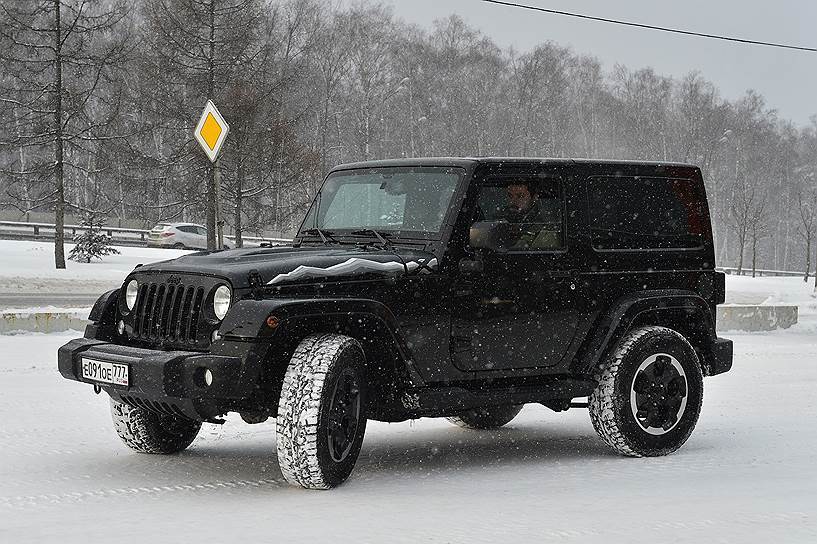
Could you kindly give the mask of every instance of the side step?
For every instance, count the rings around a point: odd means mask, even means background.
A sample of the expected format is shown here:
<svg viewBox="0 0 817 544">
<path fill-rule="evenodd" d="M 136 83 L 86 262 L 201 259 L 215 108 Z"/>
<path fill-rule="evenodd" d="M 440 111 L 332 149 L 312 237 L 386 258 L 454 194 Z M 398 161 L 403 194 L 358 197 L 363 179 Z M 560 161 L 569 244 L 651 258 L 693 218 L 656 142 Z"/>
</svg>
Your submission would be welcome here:
<svg viewBox="0 0 817 544">
<path fill-rule="evenodd" d="M 410 413 L 410 417 L 438 417 L 454 415 L 467 410 L 480 407 L 514 404 L 539 403 L 554 409 L 563 410 L 569 407 L 579 407 L 579 403 L 570 403 L 573 398 L 590 396 L 596 385 L 592 380 L 568 377 L 556 376 L 541 384 L 531 385 L 473 389 L 455 386 L 422 388 L 406 392 L 401 399 L 404 408 Z"/>
</svg>

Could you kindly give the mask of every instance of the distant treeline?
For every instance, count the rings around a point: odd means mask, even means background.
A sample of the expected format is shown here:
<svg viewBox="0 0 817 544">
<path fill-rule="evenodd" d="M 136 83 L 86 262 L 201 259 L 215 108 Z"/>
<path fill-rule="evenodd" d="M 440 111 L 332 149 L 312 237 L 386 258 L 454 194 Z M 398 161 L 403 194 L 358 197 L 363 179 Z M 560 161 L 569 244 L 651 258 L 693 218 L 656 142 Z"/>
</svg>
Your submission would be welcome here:
<svg viewBox="0 0 817 544">
<path fill-rule="evenodd" d="M 223 156 L 222 197 L 228 230 L 235 232 L 292 231 L 327 170 L 336 163 L 392 157 L 484 155 L 642 159 L 691 162 L 702 167 L 707 183 L 721 265 L 806 270 L 817 228 L 817 119 L 804 129 L 780 118 L 755 91 L 733 101 L 722 98 L 714 85 L 695 72 L 679 79 L 662 76 L 650 68 L 604 67 L 596 60 L 547 41 L 527 52 L 505 50 L 455 16 L 439 21 L 428 31 L 404 23 L 379 3 L 362 2 L 343 8 L 328 0 L 0 0 L 0 208 L 57 213 L 105 212 L 110 221 L 139 219 L 146 228 L 160 220 L 213 221 L 208 214 L 210 166 L 192 139 L 192 130 L 207 98 L 212 98 L 232 126 Z"/>
</svg>

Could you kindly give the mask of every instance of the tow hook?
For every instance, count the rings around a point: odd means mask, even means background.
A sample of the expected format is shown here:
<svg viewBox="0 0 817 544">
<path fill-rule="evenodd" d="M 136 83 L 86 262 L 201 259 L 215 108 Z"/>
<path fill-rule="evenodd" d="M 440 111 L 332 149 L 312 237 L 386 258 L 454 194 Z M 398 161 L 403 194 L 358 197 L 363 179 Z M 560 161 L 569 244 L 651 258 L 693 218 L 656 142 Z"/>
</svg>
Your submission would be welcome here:
<svg viewBox="0 0 817 544">
<path fill-rule="evenodd" d="M 97 384 L 93 384 L 93 389 L 96 394 L 100 394 L 102 390 L 101 385 Z"/>
</svg>

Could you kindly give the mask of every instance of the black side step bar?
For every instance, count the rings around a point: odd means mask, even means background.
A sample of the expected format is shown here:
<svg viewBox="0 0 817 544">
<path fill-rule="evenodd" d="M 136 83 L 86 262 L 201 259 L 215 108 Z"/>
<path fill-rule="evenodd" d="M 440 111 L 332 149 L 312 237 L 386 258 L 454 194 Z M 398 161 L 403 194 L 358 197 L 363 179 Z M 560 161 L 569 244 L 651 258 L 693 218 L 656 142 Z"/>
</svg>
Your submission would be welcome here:
<svg viewBox="0 0 817 544">
<path fill-rule="evenodd" d="M 401 399 L 403 406 L 413 417 L 437 417 L 453 415 L 473 408 L 514 404 L 539 403 L 552 408 L 556 405 L 562 410 L 572 407 L 587 407 L 587 403 L 571 403 L 572 398 L 588 397 L 597 385 L 591 380 L 560 376 L 556 376 L 541 384 L 520 386 L 509 386 L 498 388 L 485 388 L 473 389 L 452 386 L 423 388 L 406 392 Z"/>
</svg>

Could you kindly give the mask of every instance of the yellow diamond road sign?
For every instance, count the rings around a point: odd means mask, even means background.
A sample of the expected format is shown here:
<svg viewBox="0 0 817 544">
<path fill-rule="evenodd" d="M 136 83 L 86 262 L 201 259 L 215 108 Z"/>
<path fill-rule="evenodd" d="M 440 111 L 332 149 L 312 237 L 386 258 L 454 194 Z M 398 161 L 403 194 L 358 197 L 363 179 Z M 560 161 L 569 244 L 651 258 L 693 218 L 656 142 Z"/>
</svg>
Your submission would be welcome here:
<svg viewBox="0 0 817 544">
<path fill-rule="evenodd" d="M 211 161 L 214 162 L 217 158 L 226 137 L 229 131 L 229 126 L 224 119 L 212 101 L 208 100 L 197 126 L 194 132 L 194 136 Z"/>
</svg>

